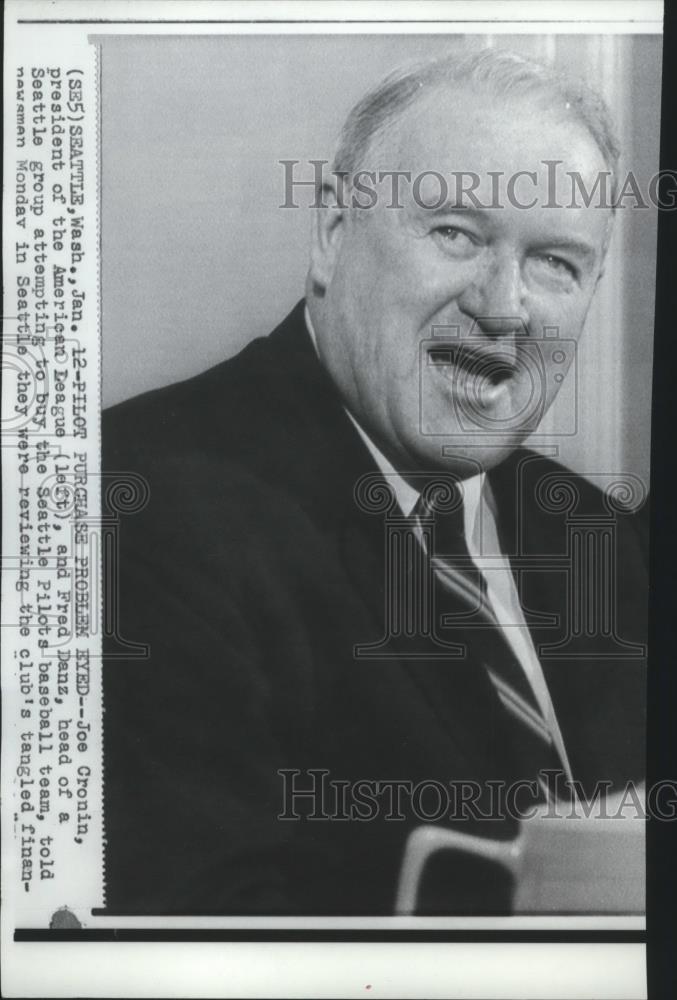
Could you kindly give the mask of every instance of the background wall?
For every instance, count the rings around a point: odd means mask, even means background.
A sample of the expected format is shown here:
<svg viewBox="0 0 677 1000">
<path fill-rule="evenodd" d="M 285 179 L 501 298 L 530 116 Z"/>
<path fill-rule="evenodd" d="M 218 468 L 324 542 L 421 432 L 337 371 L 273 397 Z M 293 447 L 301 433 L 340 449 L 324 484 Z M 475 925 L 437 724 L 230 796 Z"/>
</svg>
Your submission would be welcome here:
<svg viewBox="0 0 677 1000">
<path fill-rule="evenodd" d="M 282 159 L 330 159 L 343 118 L 357 98 L 386 73 L 408 60 L 443 54 L 466 44 L 461 36 L 435 35 L 148 37 L 104 37 L 102 42 L 102 261 L 104 406 L 196 373 L 233 354 L 254 337 L 268 333 L 302 295 L 308 258 L 309 210 L 281 210 L 284 195 Z M 656 211 L 651 209 L 619 212 L 606 272 L 578 351 L 578 433 L 556 439 L 563 461 L 581 471 L 632 472 L 648 478 L 649 432 L 656 231 Z M 501 46 L 552 61 L 602 89 L 615 114 L 625 153 L 625 168 L 633 170 L 644 190 L 658 163 L 661 39 L 656 36 L 500 36 L 473 36 L 472 44 Z M 572 394 L 563 393 L 540 429 L 554 432 L 561 425 Z"/>
</svg>

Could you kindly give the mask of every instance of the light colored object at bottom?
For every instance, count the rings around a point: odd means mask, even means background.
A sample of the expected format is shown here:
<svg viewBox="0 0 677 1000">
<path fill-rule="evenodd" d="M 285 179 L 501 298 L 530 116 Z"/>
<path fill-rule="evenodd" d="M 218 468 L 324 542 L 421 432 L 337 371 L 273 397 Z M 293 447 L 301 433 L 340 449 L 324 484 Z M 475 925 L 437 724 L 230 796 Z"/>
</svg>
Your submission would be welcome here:
<svg viewBox="0 0 677 1000">
<path fill-rule="evenodd" d="M 513 875 L 515 882 L 513 914 L 643 914 L 645 907 L 645 820 L 640 817 L 583 817 L 553 818 L 543 814 L 523 821 L 519 835 L 513 841 L 500 841 L 430 825 L 421 825 L 407 839 L 396 899 L 396 915 L 416 914 L 420 886 L 426 863 L 440 851 L 452 851 L 497 863 Z"/>
</svg>

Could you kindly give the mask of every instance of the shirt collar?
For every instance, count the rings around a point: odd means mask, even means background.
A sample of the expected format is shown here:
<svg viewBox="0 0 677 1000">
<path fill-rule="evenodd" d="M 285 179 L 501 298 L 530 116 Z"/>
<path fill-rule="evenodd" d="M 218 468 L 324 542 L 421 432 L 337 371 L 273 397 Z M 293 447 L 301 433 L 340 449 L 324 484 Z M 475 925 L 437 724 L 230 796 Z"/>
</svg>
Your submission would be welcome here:
<svg viewBox="0 0 677 1000">
<path fill-rule="evenodd" d="M 348 409 L 344 407 L 345 411 L 363 440 L 378 467 L 394 491 L 398 505 L 402 512 L 407 517 L 411 515 L 421 494 L 404 479 L 377 446 Z M 474 533 L 483 492 L 485 475 L 483 472 L 462 481 L 466 537 L 471 538 Z M 307 328 L 316 352 L 319 356 L 316 335 L 308 309 L 306 304 L 304 315 Z"/>
</svg>

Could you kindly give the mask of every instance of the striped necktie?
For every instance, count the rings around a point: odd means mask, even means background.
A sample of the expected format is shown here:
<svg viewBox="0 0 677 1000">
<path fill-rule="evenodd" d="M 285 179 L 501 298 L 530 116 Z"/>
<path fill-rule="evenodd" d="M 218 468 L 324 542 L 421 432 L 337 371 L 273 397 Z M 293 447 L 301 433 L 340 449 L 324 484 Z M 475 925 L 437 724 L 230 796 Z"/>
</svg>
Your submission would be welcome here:
<svg viewBox="0 0 677 1000">
<path fill-rule="evenodd" d="M 444 496 L 444 513 L 437 512 L 435 490 L 425 490 L 413 511 L 422 537 L 426 535 L 422 526 L 432 527 L 432 550 L 429 554 L 434 576 L 435 605 L 437 621 L 442 617 L 444 635 L 456 638 L 452 630 L 462 637 L 473 660 L 477 660 L 488 675 L 503 708 L 514 724 L 509 727 L 514 737 L 511 748 L 525 777 L 535 778 L 540 771 L 556 772 L 559 776 L 566 774 L 554 742 L 550 728 L 526 675 L 505 636 L 488 599 L 486 580 L 472 558 L 466 543 L 462 491 L 457 487 L 455 497 Z M 567 791 L 557 781 L 557 796 L 553 795 L 555 782 L 548 782 L 546 787 L 541 779 L 541 788 L 545 798 L 568 797 Z"/>
</svg>

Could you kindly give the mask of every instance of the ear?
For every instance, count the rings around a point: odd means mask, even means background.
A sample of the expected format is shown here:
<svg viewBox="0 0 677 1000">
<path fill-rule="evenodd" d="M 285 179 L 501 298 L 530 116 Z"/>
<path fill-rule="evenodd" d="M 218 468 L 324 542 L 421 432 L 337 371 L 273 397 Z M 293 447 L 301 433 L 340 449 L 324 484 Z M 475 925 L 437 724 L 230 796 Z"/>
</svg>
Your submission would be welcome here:
<svg viewBox="0 0 677 1000">
<path fill-rule="evenodd" d="M 326 289 L 332 278 L 339 249 L 347 221 L 347 212 L 342 199 L 342 179 L 332 174 L 324 178 L 319 195 L 312 210 L 310 277 L 317 286 Z"/>
</svg>

